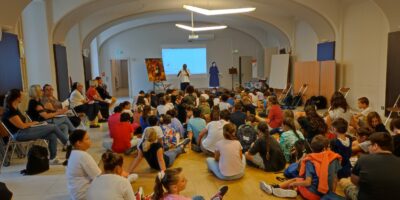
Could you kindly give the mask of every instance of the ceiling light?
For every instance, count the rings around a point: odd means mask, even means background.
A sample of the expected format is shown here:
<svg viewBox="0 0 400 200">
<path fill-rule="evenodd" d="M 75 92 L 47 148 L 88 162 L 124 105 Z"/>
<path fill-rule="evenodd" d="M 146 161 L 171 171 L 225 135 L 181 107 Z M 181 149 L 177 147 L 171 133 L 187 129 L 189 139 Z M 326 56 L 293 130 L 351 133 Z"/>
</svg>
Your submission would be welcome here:
<svg viewBox="0 0 400 200">
<path fill-rule="evenodd" d="M 240 13 L 251 12 L 255 10 L 257 8 L 252 7 L 244 8 L 224 9 L 210 10 L 193 6 L 188 5 L 184 5 L 183 8 L 198 13 L 210 16 L 211 15 L 216 15 L 233 14 Z"/>
<path fill-rule="evenodd" d="M 228 27 L 226 25 L 216 26 L 199 27 L 193 27 L 181 24 L 174 24 L 178 27 L 182 29 L 183 29 L 194 32 L 204 31 L 217 30 L 224 29 Z"/>
</svg>

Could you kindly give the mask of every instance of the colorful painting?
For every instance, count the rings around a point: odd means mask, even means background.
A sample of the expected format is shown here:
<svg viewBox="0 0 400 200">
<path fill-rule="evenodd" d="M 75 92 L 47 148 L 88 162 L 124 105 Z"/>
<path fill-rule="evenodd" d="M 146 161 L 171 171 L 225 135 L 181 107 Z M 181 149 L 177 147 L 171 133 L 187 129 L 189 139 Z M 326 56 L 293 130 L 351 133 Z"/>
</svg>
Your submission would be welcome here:
<svg viewBox="0 0 400 200">
<path fill-rule="evenodd" d="M 149 81 L 153 82 L 157 82 L 166 81 L 166 75 L 164 69 L 163 63 L 161 58 L 146 58 L 145 61 L 148 74 Z"/>
</svg>

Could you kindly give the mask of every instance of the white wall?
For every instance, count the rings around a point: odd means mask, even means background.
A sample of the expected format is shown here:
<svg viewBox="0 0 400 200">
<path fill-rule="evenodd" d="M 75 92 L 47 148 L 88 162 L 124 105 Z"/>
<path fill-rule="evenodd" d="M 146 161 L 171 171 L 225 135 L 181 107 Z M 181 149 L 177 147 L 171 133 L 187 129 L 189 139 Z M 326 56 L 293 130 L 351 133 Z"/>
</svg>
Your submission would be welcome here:
<svg viewBox="0 0 400 200">
<path fill-rule="evenodd" d="M 67 55 L 68 71 L 69 75 L 72 79 L 73 82 L 79 82 L 83 84 L 84 84 L 84 73 L 83 62 L 82 53 L 81 42 L 80 38 L 79 25 L 75 25 L 67 34 L 65 42 L 66 49 L 67 51 Z"/>
<path fill-rule="evenodd" d="M 110 84 L 110 59 L 130 59 L 130 66 L 131 70 L 130 79 L 132 87 L 131 90 L 134 94 L 141 90 L 150 90 L 153 86 L 148 80 L 146 69 L 144 62 L 144 58 L 161 58 L 161 45 L 194 45 L 199 44 L 206 45 L 207 49 L 207 64 L 210 65 L 212 61 L 216 61 L 222 76 L 220 82 L 222 87 L 231 88 L 231 77 L 228 73 L 228 68 L 233 66 L 238 67 L 238 56 L 252 56 L 256 58 L 258 63 L 258 71 L 260 75 L 264 75 L 264 51 L 260 44 L 253 38 L 239 31 L 230 29 L 222 30 L 213 32 L 215 35 L 215 39 L 207 42 L 198 42 L 188 43 L 187 39 L 189 32 L 178 29 L 171 23 L 164 23 L 140 27 L 123 32 L 113 37 L 107 41 L 101 46 L 99 51 L 100 63 L 100 73 L 105 72 L 107 84 Z M 208 87 L 208 79 L 207 75 L 192 76 L 191 81 L 194 86 L 201 88 Z M 174 77 L 168 77 L 167 81 L 174 84 L 174 88 L 179 88 L 179 81 Z M 239 50 L 238 54 L 232 54 L 232 50 Z"/>
<path fill-rule="evenodd" d="M 317 49 L 318 39 L 317 35 L 310 25 L 307 23 L 303 21 L 299 21 L 296 23 L 295 30 L 295 35 L 294 50 L 295 60 L 298 61 L 313 61 L 317 59 Z"/>
<path fill-rule="evenodd" d="M 343 62 L 343 86 L 351 88 L 348 98 L 349 104 L 355 107 L 358 97 L 365 96 L 369 98 L 371 106 L 382 114 L 381 106 L 385 105 L 386 76 L 387 42 L 389 27 L 386 19 L 376 5 L 367 0 L 349 5 L 344 12 L 343 27 Z"/>
<path fill-rule="evenodd" d="M 52 84 L 54 87 L 56 84 L 55 75 L 55 71 L 54 67 L 52 67 L 50 59 L 54 59 L 49 55 L 54 55 L 50 50 L 48 32 L 46 10 L 46 6 L 45 2 L 41 1 L 32 1 L 24 10 L 22 14 L 23 27 L 24 35 L 24 47 L 26 59 L 27 76 L 28 80 L 28 86 L 34 84 L 38 84 L 42 85 L 48 83 Z"/>
</svg>

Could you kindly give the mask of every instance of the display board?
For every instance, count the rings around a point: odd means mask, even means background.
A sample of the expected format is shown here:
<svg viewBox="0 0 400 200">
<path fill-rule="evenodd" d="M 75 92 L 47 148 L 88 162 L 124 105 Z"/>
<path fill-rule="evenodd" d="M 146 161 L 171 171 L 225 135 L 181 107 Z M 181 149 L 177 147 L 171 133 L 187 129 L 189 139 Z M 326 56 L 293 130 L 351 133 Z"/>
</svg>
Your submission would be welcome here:
<svg viewBox="0 0 400 200">
<path fill-rule="evenodd" d="M 288 79 L 289 61 L 289 54 L 280 54 L 278 55 L 272 55 L 271 62 L 271 66 L 269 80 L 269 86 L 272 88 L 281 89 L 285 89 L 287 84 Z"/>
</svg>

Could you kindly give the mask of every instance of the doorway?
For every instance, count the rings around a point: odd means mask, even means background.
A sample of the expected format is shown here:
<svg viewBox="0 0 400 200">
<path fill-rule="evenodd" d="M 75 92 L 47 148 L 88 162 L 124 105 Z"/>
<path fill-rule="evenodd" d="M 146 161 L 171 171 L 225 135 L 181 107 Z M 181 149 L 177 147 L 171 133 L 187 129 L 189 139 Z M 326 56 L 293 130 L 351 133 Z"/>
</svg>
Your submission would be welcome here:
<svg viewBox="0 0 400 200">
<path fill-rule="evenodd" d="M 129 97 L 129 68 L 128 59 L 122 59 L 120 60 L 111 60 L 111 78 L 112 92 L 113 96 L 118 97 Z"/>
<path fill-rule="evenodd" d="M 240 56 L 239 59 L 239 82 L 242 86 L 246 83 L 251 81 L 252 79 L 252 63 L 253 57 L 251 56 Z"/>
</svg>

